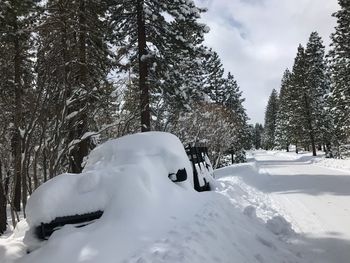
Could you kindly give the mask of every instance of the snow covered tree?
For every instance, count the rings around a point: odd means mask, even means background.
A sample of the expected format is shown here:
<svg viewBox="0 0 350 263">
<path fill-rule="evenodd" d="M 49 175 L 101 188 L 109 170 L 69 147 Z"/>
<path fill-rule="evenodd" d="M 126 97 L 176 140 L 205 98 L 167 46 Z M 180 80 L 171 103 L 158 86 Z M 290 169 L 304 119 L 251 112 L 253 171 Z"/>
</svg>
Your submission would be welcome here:
<svg viewBox="0 0 350 263">
<path fill-rule="evenodd" d="M 172 132 L 178 136 L 185 145 L 198 143 L 205 144 L 209 149 L 212 162 L 214 167 L 218 167 L 222 158 L 230 149 L 230 145 L 234 144 L 237 140 L 237 128 L 232 121 L 231 112 L 225 107 L 219 104 L 206 102 L 196 104 L 192 111 L 183 113 L 180 115 L 178 124 Z"/>
<path fill-rule="evenodd" d="M 8 114 L 8 118 L 5 124 L 11 131 L 11 147 L 13 158 L 14 183 L 13 204 L 15 210 L 20 211 L 20 205 L 22 200 L 25 205 L 27 190 L 27 179 L 23 169 L 24 160 L 22 159 L 25 148 L 26 120 L 25 116 L 26 112 L 26 105 L 31 104 L 25 96 L 32 91 L 33 77 L 33 68 L 31 47 L 32 41 L 32 37 L 30 29 L 32 25 L 32 19 L 31 14 L 35 9 L 36 6 L 35 1 L 28 0 L 24 1 L 11 1 L 0 1 L 0 26 L 1 30 L 0 37 L 1 59 L 0 68 L 1 74 L 0 76 L 1 102 Z"/>
<path fill-rule="evenodd" d="M 265 114 L 265 122 L 264 126 L 263 145 L 265 149 L 272 149 L 276 146 L 275 139 L 276 125 L 277 115 L 279 104 L 278 99 L 278 95 L 277 90 L 273 89 L 271 94 L 270 95 L 266 109 Z"/>
<path fill-rule="evenodd" d="M 291 127 L 292 141 L 296 147 L 296 152 L 298 152 L 298 147 L 303 146 L 308 146 L 310 142 L 310 139 L 307 134 L 308 128 L 306 107 L 309 102 L 306 92 L 306 77 L 307 71 L 305 51 L 304 47 L 301 45 L 299 45 L 297 54 L 294 63 L 291 78 L 291 86 L 293 91 L 291 95 L 292 110 L 291 119 Z"/>
<path fill-rule="evenodd" d="M 306 74 L 306 83 L 304 95 L 305 109 L 309 135 L 312 146 L 313 155 L 316 155 L 316 145 L 329 144 L 329 133 L 326 128 L 329 127 L 327 113 L 325 99 L 326 94 L 329 93 L 330 85 L 325 58 L 325 48 L 322 43 L 322 39 L 317 32 L 312 32 L 310 36 L 305 52 L 307 69 Z"/>
<path fill-rule="evenodd" d="M 207 73 L 205 81 L 205 86 L 204 90 L 211 100 L 216 102 L 219 103 L 223 103 L 225 95 L 224 92 L 223 88 L 224 82 L 224 69 L 218 54 L 210 49 L 211 53 L 212 52 L 208 59 L 205 61 L 205 65 L 202 65 L 206 68 L 207 72 Z"/>
<path fill-rule="evenodd" d="M 289 150 L 288 145 L 293 142 L 296 146 L 296 151 L 298 151 L 298 147 L 302 146 L 308 150 L 310 145 L 314 156 L 316 154 L 316 146 L 329 144 L 329 132 L 327 127 L 330 127 L 328 111 L 326 109 L 326 102 L 325 97 L 329 90 L 329 78 L 327 72 L 324 47 L 322 41 L 317 32 L 313 32 L 310 36 L 306 49 L 300 45 L 295 59 L 292 73 L 288 70 L 285 71 L 282 81 L 280 96 L 279 108 L 277 116 L 276 142 L 279 147 Z"/>
<path fill-rule="evenodd" d="M 291 84 L 291 73 L 287 68 L 283 76 L 281 83 L 281 87 L 279 95 L 279 105 L 277 113 L 276 125 L 275 140 L 277 146 L 282 149 L 289 151 L 289 146 L 291 142 L 292 135 L 291 130 L 292 132 L 292 121 L 291 123 L 293 111 L 292 96 L 292 92 L 293 92 Z"/>
<path fill-rule="evenodd" d="M 93 146 L 93 142 L 90 136 L 86 136 L 91 129 L 96 129 L 95 118 L 100 105 L 109 95 L 110 90 L 107 78 L 112 66 L 111 61 L 112 56 L 108 47 L 107 33 L 111 32 L 106 18 L 107 6 L 106 1 L 95 1 L 79 0 L 73 1 L 49 0 L 45 6 L 45 11 L 42 16 L 39 30 L 40 44 L 37 64 L 38 78 L 38 85 L 43 88 L 51 100 L 55 100 L 53 107 L 48 103 L 47 119 L 51 122 L 44 127 L 48 142 L 44 150 L 48 153 L 49 171 L 51 177 L 55 175 L 60 164 L 69 161 L 71 172 L 80 173 L 83 167 L 83 160 Z"/>
<path fill-rule="evenodd" d="M 264 129 L 262 124 L 256 123 L 254 127 L 253 128 L 253 135 L 252 142 L 255 149 L 261 149 L 262 147 L 262 136 Z"/>
<path fill-rule="evenodd" d="M 220 95 L 216 96 L 220 101 L 216 102 L 221 104 L 227 108 L 230 112 L 232 121 L 236 127 L 235 132 L 235 139 L 234 143 L 230 147 L 229 153 L 234 156 L 234 162 L 238 163 L 245 162 L 245 149 L 250 148 L 250 130 L 248 124 L 248 117 L 245 109 L 243 105 L 244 99 L 241 92 L 236 80 L 235 80 L 233 75 L 229 72 L 227 76 L 223 81 L 223 85 L 222 90 Z"/>
<path fill-rule="evenodd" d="M 350 119 L 349 120 L 350 110 L 350 67 L 349 63 L 350 57 L 350 37 L 349 33 L 350 29 L 350 2 L 347 0 L 339 0 L 340 10 L 334 13 L 333 15 L 337 20 L 337 25 L 334 32 L 331 36 L 332 41 L 331 45 L 331 49 L 329 53 L 329 59 L 331 78 L 332 82 L 330 98 L 330 106 L 334 124 L 334 143 L 337 145 L 349 141 Z"/>
<path fill-rule="evenodd" d="M 205 63 L 212 52 L 201 46 L 195 50 L 195 53 L 188 53 L 182 54 L 175 50 L 173 52 L 173 58 L 170 59 L 174 61 L 172 64 L 171 70 L 162 76 L 164 81 L 153 89 L 158 91 L 152 93 L 150 104 L 152 112 L 151 128 L 155 130 L 167 131 L 171 130 L 171 126 L 175 123 L 178 118 L 180 113 L 184 111 L 190 111 L 194 105 L 200 101 L 203 101 L 205 96 L 205 87 L 207 80 L 208 69 Z"/>
<path fill-rule="evenodd" d="M 118 47 L 122 47 L 119 52 L 127 58 L 127 62 L 125 66 L 131 68 L 138 77 L 138 83 L 140 94 L 141 130 L 146 131 L 150 130 L 151 126 L 151 112 L 150 105 L 152 94 L 161 94 L 166 98 L 175 96 L 171 95 L 187 94 L 184 90 L 175 90 L 173 85 L 168 85 L 167 81 L 171 75 L 177 75 L 176 66 L 182 62 L 180 58 L 195 54 L 203 40 L 204 33 L 208 32 L 208 28 L 203 24 L 198 23 L 197 21 L 204 9 L 197 8 L 193 1 L 181 0 L 174 1 L 136 0 L 125 1 L 117 0 L 110 0 L 110 12 L 114 27 L 114 39 L 115 43 Z M 184 96 L 183 100 L 187 100 Z"/>
</svg>

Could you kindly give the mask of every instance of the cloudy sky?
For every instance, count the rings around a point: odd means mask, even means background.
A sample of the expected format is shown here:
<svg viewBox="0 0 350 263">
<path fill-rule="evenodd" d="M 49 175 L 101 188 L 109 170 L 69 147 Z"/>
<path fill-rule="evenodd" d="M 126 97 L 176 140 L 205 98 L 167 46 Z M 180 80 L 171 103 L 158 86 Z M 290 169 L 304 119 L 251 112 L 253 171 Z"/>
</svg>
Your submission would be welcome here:
<svg viewBox="0 0 350 263">
<path fill-rule="evenodd" d="M 258 122 L 263 123 L 264 113 L 268 98 L 273 88 L 279 90 L 280 82 L 283 73 L 286 68 L 291 68 L 299 43 L 306 45 L 309 36 L 312 31 L 318 31 L 327 47 L 330 43 L 329 36 L 334 31 L 335 21 L 331 14 L 338 9 L 337 0 L 196 0 L 198 6 L 208 8 L 208 12 L 204 14 L 202 20 L 212 29 L 206 38 L 207 45 L 214 48 L 220 55 L 226 71 L 232 72 L 236 78 L 246 99 L 245 106 L 252 123 Z"/>
</svg>

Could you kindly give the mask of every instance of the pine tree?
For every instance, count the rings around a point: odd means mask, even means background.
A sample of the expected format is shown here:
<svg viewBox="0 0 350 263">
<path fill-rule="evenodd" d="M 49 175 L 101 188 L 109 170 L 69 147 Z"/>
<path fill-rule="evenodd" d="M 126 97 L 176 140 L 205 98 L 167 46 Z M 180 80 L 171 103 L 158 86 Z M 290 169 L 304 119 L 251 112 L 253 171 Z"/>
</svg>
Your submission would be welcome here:
<svg viewBox="0 0 350 263">
<path fill-rule="evenodd" d="M 271 94 L 270 95 L 265 113 L 264 135 L 264 140 L 263 144 L 266 149 L 273 149 L 276 145 L 275 138 L 277 114 L 279 105 L 278 99 L 278 95 L 277 90 L 273 89 Z"/>
<path fill-rule="evenodd" d="M 338 145 L 348 141 L 349 136 L 350 120 L 349 118 L 350 114 L 350 90 L 350 67 L 349 63 L 350 57 L 350 37 L 349 33 L 350 29 L 350 2 L 347 0 L 338 0 L 341 9 L 332 15 L 337 19 L 337 25 L 334 32 L 331 36 L 332 41 L 331 45 L 331 49 L 329 53 L 330 70 L 332 83 L 330 101 L 330 105 L 334 123 L 334 129 L 333 129 L 335 144 Z"/>
<path fill-rule="evenodd" d="M 222 101 L 221 103 L 231 112 L 231 116 L 232 122 L 235 127 L 235 134 L 236 140 L 231 146 L 229 152 L 232 156 L 233 162 L 238 163 L 245 162 L 245 149 L 251 148 L 250 141 L 250 136 L 249 127 L 247 123 L 249 119 L 246 113 L 243 103 L 245 99 L 242 97 L 242 93 L 233 75 L 229 72 L 227 76 L 224 80 L 221 96 L 216 96 Z"/>
<path fill-rule="evenodd" d="M 128 58 L 128 65 L 138 77 L 138 82 L 140 94 L 141 130 L 146 131 L 150 130 L 151 126 L 151 111 L 150 106 L 152 94 L 162 94 L 165 98 L 188 93 L 183 90 L 174 91 L 174 85 L 168 85 L 169 77 L 176 75 L 178 63 L 181 62 L 181 58 L 192 56 L 198 52 L 198 47 L 203 41 L 204 33 L 209 30 L 206 26 L 197 22 L 200 15 L 204 10 L 196 7 L 193 1 L 181 0 L 176 1 L 134 0 L 127 1 L 115 0 L 110 0 L 110 11 L 115 27 L 114 31 L 115 33 L 114 38 L 116 46 L 123 47 L 120 52 Z M 180 87 L 184 88 L 181 84 Z"/>
<path fill-rule="evenodd" d="M 254 127 L 253 128 L 253 145 L 255 149 L 261 149 L 262 147 L 262 136 L 264 129 L 262 124 L 256 123 Z"/>
<path fill-rule="evenodd" d="M 223 88 L 224 82 L 224 69 L 218 54 L 214 51 L 210 50 L 210 55 L 203 66 L 207 69 L 207 73 L 205 81 L 205 86 L 204 90 L 211 100 L 216 102 L 219 103 L 223 103 L 224 101 L 224 96 L 225 96 Z"/>
<path fill-rule="evenodd" d="M 286 149 L 287 152 L 289 152 L 289 146 L 291 142 L 292 135 L 291 130 L 292 132 L 292 122 L 293 106 L 291 102 L 292 100 L 292 92 L 293 92 L 291 84 L 291 72 L 287 69 L 286 69 L 283 76 L 281 83 L 281 87 L 279 95 L 279 105 L 277 115 L 276 125 L 275 140 L 277 146 L 282 149 Z"/>
<path fill-rule="evenodd" d="M 40 46 L 39 46 L 37 66 L 39 88 L 44 89 L 50 99 L 55 101 L 52 108 L 50 100 L 46 101 L 48 110 L 46 118 L 51 123 L 42 129 L 46 131 L 48 137 L 46 150 L 49 154 L 48 159 L 50 177 L 55 175 L 60 164 L 69 161 L 70 165 L 70 171 L 77 173 L 81 172 L 83 165 L 83 160 L 93 145 L 91 137 L 84 135 L 96 127 L 95 118 L 100 104 L 108 98 L 109 86 L 107 77 L 112 67 L 111 61 L 112 55 L 109 50 L 108 45 L 107 33 L 111 32 L 106 16 L 108 7 L 106 1 L 95 1 L 77 0 L 73 1 L 49 0 L 45 6 L 46 12 L 42 15 L 39 30 Z"/>
<path fill-rule="evenodd" d="M 330 126 L 329 115 L 326 109 L 326 102 L 325 97 L 329 90 L 329 81 L 326 64 L 324 58 L 324 48 L 322 41 L 317 32 L 313 32 L 310 36 L 306 50 L 300 45 L 295 59 L 292 73 L 286 70 L 282 80 L 279 109 L 277 119 L 276 141 L 279 147 L 289 149 L 289 143 L 295 143 L 297 152 L 299 147 L 303 145 L 305 149 L 308 149 L 311 144 L 313 155 L 316 155 L 316 145 L 329 144 L 329 133 L 326 128 Z"/>
<path fill-rule="evenodd" d="M 306 85 L 304 94 L 305 106 L 305 111 L 307 116 L 306 121 L 307 121 L 310 140 L 312 145 L 313 155 L 316 155 L 316 142 L 320 145 L 329 143 L 329 139 L 327 138 L 329 134 L 326 127 L 329 127 L 327 115 L 326 108 L 325 99 L 326 94 L 329 93 L 329 81 L 325 59 L 325 48 L 322 43 L 322 39 L 317 32 L 313 32 L 310 36 L 305 52 L 307 69 L 306 76 Z"/>
<path fill-rule="evenodd" d="M 309 129 L 307 121 L 307 115 L 305 106 L 308 102 L 308 97 L 306 97 L 306 74 L 307 70 L 306 63 L 305 50 L 303 46 L 299 45 L 297 54 L 294 63 L 291 78 L 291 87 L 293 91 L 291 95 L 291 99 L 290 101 L 292 109 L 291 120 L 291 132 L 292 136 L 291 141 L 295 144 L 296 148 L 296 152 L 298 153 L 298 147 L 303 146 L 308 146 L 310 142 L 310 139 L 308 135 L 308 131 Z"/>
<path fill-rule="evenodd" d="M 190 111 L 196 103 L 203 101 L 206 93 L 206 86 L 208 70 L 205 63 L 210 55 L 211 53 L 204 47 L 200 46 L 194 50 L 196 53 L 190 53 L 182 54 L 175 50 L 173 52 L 173 61 L 170 71 L 163 75 L 164 81 L 155 87 L 151 97 L 152 120 L 151 125 L 153 130 L 171 131 L 171 127 L 176 124 L 179 114 L 184 111 Z"/>
<path fill-rule="evenodd" d="M 27 179 L 23 167 L 24 161 L 22 158 L 24 154 L 25 144 L 25 140 L 26 120 L 25 116 L 26 110 L 25 104 L 30 102 L 24 98 L 31 90 L 33 82 L 33 70 L 31 49 L 32 39 L 30 28 L 32 24 L 31 14 L 35 9 L 36 6 L 35 1 L 28 0 L 22 1 L 0 1 L 0 26 L 1 30 L 0 37 L 0 46 L 2 50 L 0 67 L 1 75 L 0 88 L 2 95 L 3 102 L 9 113 L 9 121 L 8 126 L 11 130 L 11 145 L 13 157 L 14 183 L 14 190 L 13 203 L 15 210 L 19 211 L 21 202 L 25 205 L 27 190 Z M 23 194 L 21 200 L 21 191 Z"/>
</svg>

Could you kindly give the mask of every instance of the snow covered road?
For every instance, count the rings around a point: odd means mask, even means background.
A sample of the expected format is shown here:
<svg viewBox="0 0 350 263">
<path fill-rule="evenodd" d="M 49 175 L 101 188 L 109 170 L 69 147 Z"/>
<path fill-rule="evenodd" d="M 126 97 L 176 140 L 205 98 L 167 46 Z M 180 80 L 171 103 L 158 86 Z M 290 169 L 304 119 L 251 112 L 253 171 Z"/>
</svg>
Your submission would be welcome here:
<svg viewBox="0 0 350 263">
<path fill-rule="evenodd" d="M 317 257 L 322 258 L 325 262 L 342 263 L 350 263 L 350 172 L 342 171 L 328 168 L 312 164 L 310 156 L 290 154 L 278 152 L 255 152 L 253 155 L 253 160 L 256 171 L 238 174 L 245 183 L 269 195 L 272 200 L 278 204 L 280 213 L 290 220 L 295 231 L 301 234 L 303 242 L 295 245 L 306 246 L 310 246 L 309 250 Z"/>
</svg>

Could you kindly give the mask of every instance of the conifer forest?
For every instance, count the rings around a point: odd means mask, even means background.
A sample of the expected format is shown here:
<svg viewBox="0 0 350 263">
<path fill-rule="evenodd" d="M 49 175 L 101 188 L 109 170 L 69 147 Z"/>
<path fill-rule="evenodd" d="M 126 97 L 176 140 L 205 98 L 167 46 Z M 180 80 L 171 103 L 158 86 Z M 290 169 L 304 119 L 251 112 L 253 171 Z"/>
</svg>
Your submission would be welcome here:
<svg viewBox="0 0 350 263">
<path fill-rule="evenodd" d="M 338 20 L 335 32 L 330 36 L 331 44 L 327 52 L 322 39 L 316 31 L 311 33 L 306 46 L 300 44 L 297 48 L 297 52 L 292 69 L 287 68 L 283 74 L 279 93 L 274 88 L 269 98 L 265 113 L 264 130 L 259 132 L 260 126 L 254 126 L 255 137 L 260 136 L 262 141 L 262 148 L 271 149 L 277 148 L 289 151 L 290 144 L 295 146 L 295 151 L 304 150 L 311 151 L 315 157 L 317 150 L 324 150 L 328 157 L 344 158 L 349 156 L 348 146 L 350 137 L 350 69 L 349 65 L 350 53 L 350 40 L 349 36 L 350 24 L 350 6 L 349 1 L 339 1 L 341 9 L 332 15 Z"/>
</svg>

